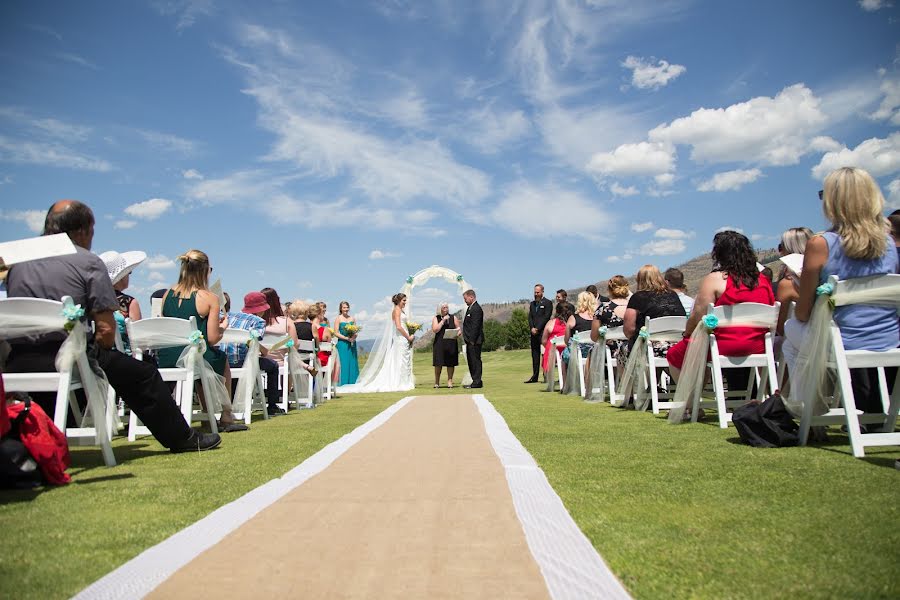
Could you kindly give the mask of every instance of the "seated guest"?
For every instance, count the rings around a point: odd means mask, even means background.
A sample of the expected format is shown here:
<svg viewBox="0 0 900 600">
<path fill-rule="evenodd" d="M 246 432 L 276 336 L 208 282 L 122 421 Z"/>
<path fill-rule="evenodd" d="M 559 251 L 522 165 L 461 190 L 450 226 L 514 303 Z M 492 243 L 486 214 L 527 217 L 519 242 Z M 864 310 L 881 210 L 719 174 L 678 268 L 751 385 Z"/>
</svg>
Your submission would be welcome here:
<svg viewBox="0 0 900 600">
<path fill-rule="evenodd" d="M 225 394 L 230 396 L 231 384 L 231 376 L 226 354 L 215 346 L 221 339 L 227 324 L 227 317 L 223 314 L 220 320 L 219 298 L 208 289 L 209 276 L 212 271 L 208 256 L 200 250 L 192 249 L 177 258 L 181 263 L 178 283 L 166 292 L 162 305 L 162 316 L 184 319 L 195 318 L 196 324 L 207 345 L 203 358 L 224 381 Z M 230 397 L 220 398 L 223 404 L 220 421 L 225 432 L 240 431 L 248 429 L 245 425 L 236 422 L 230 404 Z M 185 347 L 173 347 L 157 350 L 157 357 L 160 368 L 174 368 Z M 203 390 L 200 386 L 197 391 L 203 399 Z"/>
<path fill-rule="evenodd" d="M 578 333 L 591 331 L 593 318 L 597 303 L 596 297 L 587 290 L 578 294 L 576 305 L 576 312 L 567 319 L 566 341 L 572 335 Z M 583 357 L 587 357 L 592 347 L 592 343 L 588 342 L 584 342 L 579 345 Z"/>
<path fill-rule="evenodd" d="M 319 308 L 317 304 L 305 305 L 306 312 L 305 316 L 300 315 L 295 323 L 295 327 L 297 334 L 299 340 L 315 341 L 315 337 L 313 331 L 313 320 L 318 318 L 319 312 Z"/>
<path fill-rule="evenodd" d="M 631 297 L 626 308 L 623 325 L 624 333 L 629 342 L 620 349 L 620 360 L 627 361 L 627 357 L 648 317 L 652 319 L 665 316 L 686 316 L 684 308 L 678 295 L 669 289 L 668 285 L 657 267 L 653 265 L 645 265 L 639 269 L 636 278 L 636 284 L 637 290 Z M 652 345 L 655 357 L 664 357 L 672 344 L 669 342 L 653 341 Z"/>
<path fill-rule="evenodd" d="M 606 304 L 598 307 L 593 316 L 592 327 L 592 337 L 593 341 L 599 341 L 599 330 L 602 326 L 611 329 L 623 326 L 630 292 L 628 281 L 623 275 L 616 275 L 609 279 L 607 284 L 610 301 Z M 606 342 L 611 352 L 612 358 L 617 358 L 622 347 L 628 345 L 626 340 Z M 619 364 L 620 368 L 625 364 Z"/>
<path fill-rule="evenodd" d="M 126 353 L 131 355 L 131 350 L 128 341 L 125 320 L 129 319 L 133 322 L 142 318 L 139 302 L 133 297 L 123 292 L 129 286 L 130 274 L 134 268 L 146 259 L 146 253 L 139 251 L 120 253 L 113 251 L 109 251 L 99 255 L 105 264 L 116 294 L 119 308 L 114 314 L 121 339 Z"/>
<path fill-rule="evenodd" d="M 735 231 L 721 231 L 714 236 L 712 254 L 715 269 L 701 281 L 694 308 L 689 317 L 683 339 L 669 350 L 667 356 L 673 378 L 677 379 L 684 360 L 691 334 L 707 313 L 708 305 L 725 306 L 747 302 L 773 305 L 775 300 L 769 281 L 759 270 L 756 264 L 756 254 L 748 238 Z M 726 356 L 744 356 L 764 353 L 766 328 L 734 327 L 716 327 L 715 334 L 720 354 Z M 734 378 L 730 378 L 729 384 L 734 384 Z M 743 389 L 733 385 L 733 389 Z M 729 369 L 726 376 L 734 370 Z"/>
<path fill-rule="evenodd" d="M 800 275 L 791 270 L 787 265 L 782 265 L 779 274 L 775 293 L 776 299 L 781 305 L 776 331 L 779 338 L 783 337 L 783 326 L 788 317 L 791 303 L 796 301 L 799 296 L 799 289 Z M 778 249 L 780 256 L 785 256 L 791 254 L 804 254 L 808 240 L 814 235 L 813 231 L 806 227 L 796 227 L 787 230 L 782 234 Z M 780 339 L 777 344 L 780 349 Z"/>
<path fill-rule="evenodd" d="M 230 295 L 224 294 L 226 302 L 224 309 L 227 316 L 229 329 L 239 329 L 256 332 L 260 339 L 264 336 L 266 325 L 262 317 L 269 308 L 264 296 L 259 292 L 250 292 L 244 296 L 244 305 L 240 313 L 232 313 Z M 260 345 L 259 369 L 266 374 L 266 387 L 267 411 L 269 415 L 279 415 L 284 414 L 284 410 L 278 406 L 279 394 L 279 368 L 277 363 L 266 357 L 268 353 L 267 347 Z M 242 368 L 249 349 L 246 344 L 231 343 L 219 345 L 226 354 L 230 368 Z"/>
<path fill-rule="evenodd" d="M 269 309 L 264 313 L 263 317 L 266 322 L 266 334 L 289 335 L 291 339 L 296 344 L 298 339 L 295 327 L 293 322 L 285 316 L 279 296 L 275 290 L 268 286 L 260 291 L 265 296 Z M 287 347 L 282 346 L 281 348 L 269 352 L 268 357 L 274 361 L 279 365 L 283 365 L 285 357 L 288 351 Z"/>
<path fill-rule="evenodd" d="M 67 233 L 76 247 L 76 253 L 17 264 L 10 268 L 7 281 L 9 297 L 28 297 L 58 300 L 67 295 L 85 309 L 85 321 L 93 322 L 95 334 L 88 342 L 89 359 L 103 370 L 111 386 L 163 446 L 175 452 L 216 448 L 222 442 L 218 434 L 204 434 L 188 426 L 157 369 L 150 364 L 136 360 L 114 349 L 114 312 L 120 308 L 103 260 L 90 252 L 94 231 L 94 215 L 89 207 L 77 201 L 63 199 L 52 206 L 45 219 L 44 235 Z M 9 372 L 36 372 L 55 371 L 55 356 L 66 334 L 61 333 L 11 340 L 11 353 L 5 369 Z M 54 414 L 56 394 L 36 394 L 32 396 L 49 416 Z"/>
<path fill-rule="evenodd" d="M 900 258 L 900 208 L 891 213 L 888 217 L 888 221 L 890 225 L 891 237 L 893 238 L 898 254 L 898 258 Z"/>
<path fill-rule="evenodd" d="M 542 370 L 547 374 L 549 367 L 549 362 L 551 354 L 556 350 L 562 352 L 565 348 L 565 343 L 564 341 L 567 329 L 566 323 L 571 314 L 568 309 L 569 304 L 563 301 L 557 303 L 554 314 L 554 318 L 547 323 L 542 334 L 542 344 L 545 350 L 542 362 Z M 562 341 L 555 346 L 551 343 L 554 338 L 558 338 Z"/>
<path fill-rule="evenodd" d="M 556 300 L 557 304 L 563 303 L 566 307 L 567 315 L 571 315 L 575 312 L 575 308 L 567 299 L 568 295 L 567 291 L 563 289 L 559 289 L 556 293 Z"/>
<path fill-rule="evenodd" d="M 288 303 L 288 308 L 285 312 L 287 318 L 294 322 L 295 329 L 298 334 L 298 339 L 304 339 L 300 337 L 298 325 L 301 323 L 306 322 L 308 305 L 300 298 Z"/>
<path fill-rule="evenodd" d="M 687 291 L 684 282 L 684 276 L 682 271 L 673 267 L 665 271 L 664 277 L 670 289 L 677 294 L 684 308 L 686 314 L 690 314 L 694 304 L 694 299 L 686 293 Z"/>
<path fill-rule="evenodd" d="M 833 275 L 842 279 L 898 273 L 898 253 L 887 229 L 882 213 L 884 200 L 878 185 L 864 169 L 845 167 L 829 173 L 825 180 L 822 200 L 824 215 L 833 224 L 830 230 L 809 239 L 806 246 L 794 318 L 784 322 L 785 339 L 782 349 L 790 374 L 794 372 L 798 355 L 807 333 L 806 324 L 810 318 L 816 298 L 817 287 Z M 832 318 L 840 330 L 845 349 L 879 351 L 896 348 L 900 342 L 900 328 L 895 307 L 858 304 L 835 307 Z M 853 369 L 850 375 L 857 408 L 868 413 L 883 412 L 875 369 Z"/>
<path fill-rule="evenodd" d="M 319 310 L 316 319 L 313 323 L 314 334 L 319 343 L 326 342 L 330 342 L 332 337 L 328 319 L 326 315 L 327 305 L 322 301 L 315 303 Z M 331 357 L 331 352 L 319 351 L 318 354 L 319 363 L 324 367 L 327 365 Z"/>
</svg>

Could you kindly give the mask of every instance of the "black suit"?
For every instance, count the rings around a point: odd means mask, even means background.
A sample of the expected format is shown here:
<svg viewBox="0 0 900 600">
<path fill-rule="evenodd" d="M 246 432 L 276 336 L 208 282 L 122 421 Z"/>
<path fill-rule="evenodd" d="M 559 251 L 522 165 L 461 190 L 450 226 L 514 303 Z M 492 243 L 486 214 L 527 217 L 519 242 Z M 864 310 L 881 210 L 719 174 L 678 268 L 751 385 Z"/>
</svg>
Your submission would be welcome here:
<svg viewBox="0 0 900 600">
<path fill-rule="evenodd" d="M 548 298 L 543 298 L 539 301 L 531 301 L 529 308 L 528 321 L 530 329 L 536 329 L 538 333 L 530 335 L 530 344 L 532 357 L 533 373 L 532 378 L 537 380 L 541 359 L 541 342 L 543 330 L 551 318 L 553 313 L 553 304 Z"/>
<path fill-rule="evenodd" d="M 466 356 L 472 380 L 472 387 L 482 387 L 482 366 L 481 353 L 484 340 L 483 323 L 483 311 L 477 301 L 469 305 L 464 316 L 462 331 L 466 349 Z"/>
</svg>

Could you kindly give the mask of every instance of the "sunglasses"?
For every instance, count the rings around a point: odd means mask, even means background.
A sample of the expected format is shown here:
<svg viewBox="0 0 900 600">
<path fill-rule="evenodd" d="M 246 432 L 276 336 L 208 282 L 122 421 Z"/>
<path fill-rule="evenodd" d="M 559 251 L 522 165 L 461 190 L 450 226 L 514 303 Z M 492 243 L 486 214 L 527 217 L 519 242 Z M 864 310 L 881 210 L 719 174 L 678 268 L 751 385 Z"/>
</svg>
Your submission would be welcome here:
<svg viewBox="0 0 900 600">
<path fill-rule="evenodd" d="M 818 197 L 821 202 L 823 199 L 824 194 L 824 190 L 819 190 L 818 193 Z"/>
</svg>

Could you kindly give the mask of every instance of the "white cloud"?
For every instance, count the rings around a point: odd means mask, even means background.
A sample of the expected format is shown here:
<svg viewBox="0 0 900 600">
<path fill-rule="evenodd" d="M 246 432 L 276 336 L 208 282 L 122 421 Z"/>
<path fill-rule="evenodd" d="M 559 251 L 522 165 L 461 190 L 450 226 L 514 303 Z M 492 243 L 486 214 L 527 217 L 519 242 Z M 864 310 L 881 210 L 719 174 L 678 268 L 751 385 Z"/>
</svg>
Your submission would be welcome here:
<svg viewBox="0 0 900 600">
<path fill-rule="evenodd" d="M 176 267 L 175 261 L 164 255 L 158 254 L 147 258 L 144 264 L 148 269 L 156 271 L 172 269 Z"/>
<path fill-rule="evenodd" d="M 642 89 L 657 89 L 666 85 L 686 71 L 684 65 L 673 64 L 661 59 L 657 61 L 653 58 L 648 59 L 632 56 L 628 56 L 622 64 L 623 67 L 632 70 L 631 84 L 635 87 Z"/>
<path fill-rule="evenodd" d="M 840 150 L 844 146 L 829 136 L 816 136 L 810 141 L 809 148 L 811 152 L 827 152 Z"/>
<path fill-rule="evenodd" d="M 658 238 L 673 239 L 689 239 L 695 237 L 695 233 L 692 231 L 688 232 L 677 229 L 660 228 L 654 232 L 654 236 Z"/>
<path fill-rule="evenodd" d="M 390 120 L 404 127 L 413 128 L 421 128 L 428 124 L 429 120 L 425 100 L 412 90 L 403 95 L 391 97 L 383 102 L 381 106 L 384 115 Z"/>
<path fill-rule="evenodd" d="M 631 231 L 639 233 L 647 231 L 654 227 L 654 222 L 643 222 L 641 223 L 632 223 L 630 227 Z"/>
<path fill-rule="evenodd" d="M 887 186 L 888 195 L 886 198 L 886 208 L 891 211 L 900 209 L 900 179 L 893 179 Z"/>
<path fill-rule="evenodd" d="M 676 119 L 668 124 L 658 126 L 649 132 L 650 142 L 690 145 L 692 159 L 699 162 L 751 162 L 777 166 L 796 164 L 803 155 L 809 151 L 809 139 L 825 125 L 828 119 L 820 106 L 820 102 L 804 84 L 796 84 L 785 88 L 773 98 L 762 96 L 724 108 L 712 109 L 702 108 L 695 111 L 689 116 Z"/>
<path fill-rule="evenodd" d="M 369 254 L 369 260 L 378 260 L 400 256 L 398 253 L 391 252 L 387 251 L 383 251 L 379 249 L 373 249 Z"/>
<path fill-rule="evenodd" d="M 635 186 L 631 186 L 625 187 L 621 185 L 617 182 L 615 182 L 610 186 L 610 190 L 613 195 L 626 197 L 635 195 L 640 194 L 638 190 Z"/>
<path fill-rule="evenodd" d="M 73 53 L 56 53 L 55 56 L 60 59 L 92 70 L 99 70 L 99 66 L 95 63 L 86 59 L 85 58 Z"/>
<path fill-rule="evenodd" d="M 544 238 L 555 236 L 577 236 L 596 241 L 612 226 L 613 218 L 603 208 L 574 191 L 560 188 L 552 184 L 540 186 L 523 182 L 511 186 L 497 205 L 488 213 L 493 224 L 528 238 Z M 568 215 L 568 219 L 559 220 L 541 218 L 546 209 L 548 199 L 552 199 L 554 210 L 560 214 Z M 572 222 L 578 223 L 574 228 Z"/>
<path fill-rule="evenodd" d="M 529 133 L 533 126 L 522 110 L 496 110 L 489 104 L 470 113 L 467 118 L 467 130 L 459 132 L 464 136 L 465 140 L 487 154 L 494 154 L 498 152 L 505 146 L 520 139 Z"/>
<path fill-rule="evenodd" d="M 640 247 L 639 252 L 642 255 L 650 255 L 659 256 L 680 254 L 686 250 L 686 246 L 683 240 L 679 239 L 660 239 L 662 240 L 651 241 L 644 244 Z"/>
<path fill-rule="evenodd" d="M 169 200 L 158 198 L 154 198 L 146 201 L 133 204 L 125 208 L 124 212 L 131 217 L 138 219 L 155 220 L 171 208 L 172 204 Z"/>
<path fill-rule="evenodd" d="M 703 192 L 708 192 L 712 191 L 719 192 L 738 190 L 748 183 L 752 183 L 763 175 L 760 169 L 755 168 L 747 170 L 736 170 L 718 173 L 711 178 L 701 182 L 697 185 L 697 190 Z"/>
<path fill-rule="evenodd" d="M 137 222 L 132 220 L 119 220 L 114 223 L 114 228 L 119 229 L 130 229 L 134 228 L 137 224 Z"/>
<path fill-rule="evenodd" d="M 883 70 L 880 73 L 882 77 L 882 81 L 880 87 L 880 91 L 884 96 L 877 110 L 868 116 L 872 119 L 882 121 L 887 120 L 894 125 L 900 125 L 900 92 L 900 78 L 895 75 L 886 77 L 887 72 Z"/>
<path fill-rule="evenodd" d="M 58 143 L 49 143 L 30 141 L 23 139 L 13 139 L 0 135 L 0 161 L 21 164 L 31 164 L 99 172 L 107 172 L 112 170 L 112 165 L 105 160 L 78 152 Z"/>
<path fill-rule="evenodd" d="M 741 228 L 728 225 L 727 226 L 723 226 L 717 229 L 716 229 L 714 233 L 718 233 L 726 231 L 734 231 L 743 234 L 744 230 Z"/>
<path fill-rule="evenodd" d="M 201 180 L 205 177 L 198 171 L 194 169 L 190 169 L 182 171 L 182 175 L 184 179 L 191 180 Z"/>
<path fill-rule="evenodd" d="M 601 176 L 608 175 L 633 176 L 644 175 L 648 176 L 668 173 L 675 169 L 675 148 L 667 142 L 640 142 L 620 145 L 612 152 L 594 154 L 587 166 L 588 171 Z"/>
<path fill-rule="evenodd" d="M 885 0 L 859 0 L 858 5 L 865 11 L 870 12 L 877 11 L 883 8 L 892 6 L 892 3 Z"/>
<path fill-rule="evenodd" d="M 665 173 L 654 176 L 654 180 L 658 186 L 663 187 L 667 187 L 673 184 L 676 176 L 672 173 Z"/>
<path fill-rule="evenodd" d="M 39 234 L 43 231 L 44 222 L 46 215 L 46 211 L 38 210 L 13 210 L 11 211 L 0 211 L 0 217 L 7 221 L 15 221 L 24 223 L 30 231 Z"/>
<path fill-rule="evenodd" d="M 151 3 L 161 15 L 174 17 L 177 19 L 176 24 L 176 30 L 180 32 L 194 25 L 198 17 L 212 15 L 215 9 L 213 0 L 155 0 Z"/>
<path fill-rule="evenodd" d="M 885 138 L 872 138 L 864 141 L 852 150 L 845 148 L 835 152 L 829 152 L 824 155 L 821 160 L 812 170 L 812 176 L 818 180 L 822 180 L 827 174 L 836 169 L 848 166 L 859 167 L 865 169 L 874 177 L 880 177 L 893 174 L 900 171 L 900 132 L 896 132 Z"/>
<path fill-rule="evenodd" d="M 189 156 L 194 155 L 197 151 L 197 143 L 191 140 L 172 134 L 149 130 L 137 130 L 136 133 L 146 142 L 157 149 L 167 152 Z"/>
</svg>

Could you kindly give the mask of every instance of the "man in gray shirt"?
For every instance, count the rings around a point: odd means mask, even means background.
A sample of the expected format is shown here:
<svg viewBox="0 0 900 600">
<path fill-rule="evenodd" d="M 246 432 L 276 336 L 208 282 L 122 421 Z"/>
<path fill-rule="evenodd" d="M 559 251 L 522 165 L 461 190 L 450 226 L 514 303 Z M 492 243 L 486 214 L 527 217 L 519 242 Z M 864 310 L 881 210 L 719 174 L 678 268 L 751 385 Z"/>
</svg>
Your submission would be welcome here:
<svg viewBox="0 0 900 600">
<path fill-rule="evenodd" d="M 171 396 L 170 390 L 153 365 L 136 360 L 114 348 L 116 326 L 113 311 L 118 310 L 118 303 L 104 263 L 90 251 L 94 233 L 94 218 L 90 208 L 78 201 L 62 200 L 51 207 L 45 220 L 44 235 L 67 233 L 76 247 L 76 253 L 17 264 L 10 268 L 7 278 L 8 297 L 28 297 L 58 300 L 67 295 L 84 308 L 86 321 L 94 321 L 95 337 L 88 342 L 88 355 L 105 373 L 110 384 L 162 444 L 173 451 L 202 450 L 217 447 L 221 440 L 218 434 L 204 434 L 189 427 Z M 55 356 L 66 334 L 60 332 L 40 336 L 10 340 L 11 350 L 6 367 L 7 372 L 39 372 L 54 371 Z M 50 415 L 54 414 L 56 394 L 33 394 L 33 398 Z"/>
</svg>

